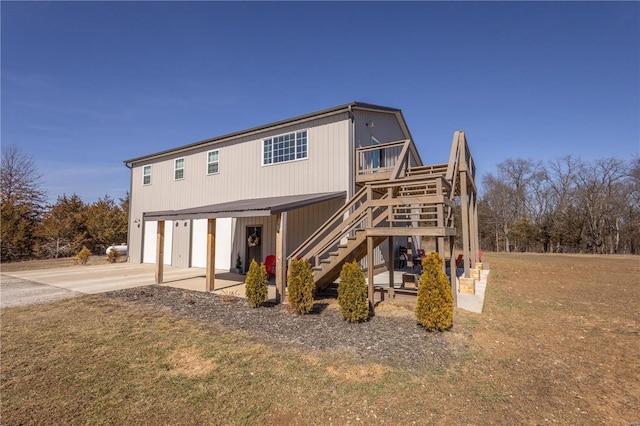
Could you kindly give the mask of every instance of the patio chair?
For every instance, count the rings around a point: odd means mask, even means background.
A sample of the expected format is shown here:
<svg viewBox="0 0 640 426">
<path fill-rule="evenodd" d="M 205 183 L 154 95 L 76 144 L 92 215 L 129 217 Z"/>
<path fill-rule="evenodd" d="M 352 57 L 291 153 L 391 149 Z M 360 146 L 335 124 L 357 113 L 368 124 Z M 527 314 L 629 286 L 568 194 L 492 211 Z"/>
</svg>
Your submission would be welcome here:
<svg viewBox="0 0 640 426">
<path fill-rule="evenodd" d="M 398 257 L 396 260 L 396 264 L 398 269 L 405 269 L 407 266 L 407 262 L 408 258 L 407 253 L 407 248 L 399 245 L 398 250 Z"/>
<path fill-rule="evenodd" d="M 274 255 L 268 255 L 265 260 L 264 264 L 268 277 L 268 279 L 275 278 L 276 262 L 276 256 Z"/>
</svg>

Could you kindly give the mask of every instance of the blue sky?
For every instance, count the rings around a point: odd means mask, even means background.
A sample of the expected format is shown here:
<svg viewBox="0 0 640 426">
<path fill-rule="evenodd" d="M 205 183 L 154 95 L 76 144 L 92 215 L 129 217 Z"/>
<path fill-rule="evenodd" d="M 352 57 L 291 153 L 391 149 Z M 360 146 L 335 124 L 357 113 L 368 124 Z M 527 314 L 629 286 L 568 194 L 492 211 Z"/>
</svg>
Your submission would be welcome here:
<svg viewBox="0 0 640 426">
<path fill-rule="evenodd" d="M 354 101 L 401 108 L 425 163 L 447 162 L 453 131 L 464 128 L 481 176 L 495 170 L 496 165 L 510 157 L 546 161 L 569 154 L 587 160 L 609 157 L 626 158 L 640 153 L 640 2 L 373 2 L 328 3 L 261 2 L 4 2 L 0 2 L 1 24 L 1 144 L 16 145 L 35 160 L 51 200 L 64 193 L 76 193 L 89 203 L 104 195 L 121 198 L 129 188 L 129 173 L 122 160 Z"/>
</svg>

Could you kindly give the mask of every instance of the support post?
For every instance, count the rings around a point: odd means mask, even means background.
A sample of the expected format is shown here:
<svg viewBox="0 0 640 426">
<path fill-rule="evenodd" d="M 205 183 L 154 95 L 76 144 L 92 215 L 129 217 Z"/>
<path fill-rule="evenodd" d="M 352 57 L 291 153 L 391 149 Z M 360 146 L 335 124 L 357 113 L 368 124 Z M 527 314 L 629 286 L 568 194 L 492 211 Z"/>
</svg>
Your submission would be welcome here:
<svg viewBox="0 0 640 426">
<path fill-rule="evenodd" d="M 276 268 L 275 272 L 276 278 L 276 303 L 283 303 L 286 291 L 286 273 L 287 269 L 286 248 L 286 238 L 287 216 L 287 212 L 277 213 L 276 220 Z"/>
<path fill-rule="evenodd" d="M 456 260 L 455 253 L 455 237 L 451 236 L 449 239 L 450 263 L 450 273 L 449 277 L 451 285 L 451 289 L 453 298 L 453 307 L 457 307 L 457 274 L 455 260 Z"/>
<path fill-rule="evenodd" d="M 374 246 L 373 237 L 367 237 L 367 259 L 368 297 L 370 306 L 373 306 L 374 302 Z"/>
<path fill-rule="evenodd" d="M 389 297 L 391 301 L 395 298 L 394 287 L 394 279 L 395 261 L 393 240 L 393 236 L 389 236 L 388 239 L 388 262 L 387 262 L 389 274 Z"/>
<path fill-rule="evenodd" d="M 156 251 L 156 259 L 155 282 L 157 284 L 163 284 L 164 249 L 165 222 L 163 219 L 162 221 L 158 221 L 157 226 Z"/>
<path fill-rule="evenodd" d="M 216 229 L 216 218 L 209 218 L 208 221 L 207 244 L 206 265 L 206 291 L 215 291 L 215 251 Z"/>
<path fill-rule="evenodd" d="M 469 201 L 467 191 L 467 177 L 466 172 L 461 172 L 460 175 L 461 202 L 462 224 L 463 247 L 464 259 L 464 276 L 468 278 L 471 260 L 471 254 L 469 236 L 470 238 Z"/>
</svg>

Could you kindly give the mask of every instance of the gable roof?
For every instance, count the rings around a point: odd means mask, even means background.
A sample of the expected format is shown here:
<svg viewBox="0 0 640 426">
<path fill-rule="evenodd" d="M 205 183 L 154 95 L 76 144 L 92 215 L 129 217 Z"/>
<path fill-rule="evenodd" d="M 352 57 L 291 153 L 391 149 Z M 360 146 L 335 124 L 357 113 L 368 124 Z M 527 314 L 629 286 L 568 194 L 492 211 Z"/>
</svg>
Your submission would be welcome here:
<svg viewBox="0 0 640 426">
<path fill-rule="evenodd" d="M 220 142 L 239 137 L 261 132 L 268 130 L 291 125 L 295 123 L 337 114 L 349 111 L 353 109 L 368 110 L 395 114 L 397 117 L 403 130 L 410 136 L 408 128 L 400 109 L 359 102 L 354 102 L 287 119 L 220 136 L 162 151 L 130 159 L 123 161 L 127 165 L 144 161 L 148 161 L 157 158 L 208 145 L 213 145 Z"/>
</svg>

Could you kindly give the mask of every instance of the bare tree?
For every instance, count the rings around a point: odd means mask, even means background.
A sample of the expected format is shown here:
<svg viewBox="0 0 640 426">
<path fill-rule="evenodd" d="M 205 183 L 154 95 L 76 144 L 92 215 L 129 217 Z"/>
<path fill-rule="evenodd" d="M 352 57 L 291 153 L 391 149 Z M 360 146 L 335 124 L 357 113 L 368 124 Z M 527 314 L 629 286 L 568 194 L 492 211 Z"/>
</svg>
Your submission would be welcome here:
<svg viewBox="0 0 640 426">
<path fill-rule="evenodd" d="M 584 212 L 586 222 L 585 231 L 589 243 L 593 245 L 597 253 L 603 253 L 608 252 L 612 254 L 618 252 L 621 213 L 624 208 L 624 180 L 629 174 L 627 165 L 621 160 L 612 158 L 598 160 L 591 166 L 583 166 L 577 176 L 578 207 Z"/>
<path fill-rule="evenodd" d="M 13 260 L 31 256 L 34 248 L 34 232 L 41 216 L 46 199 L 46 193 L 40 187 L 41 176 L 37 171 L 33 158 L 23 153 L 17 146 L 2 147 L 1 162 L 0 185 L 1 217 L 0 256 L 3 261 Z"/>
</svg>

